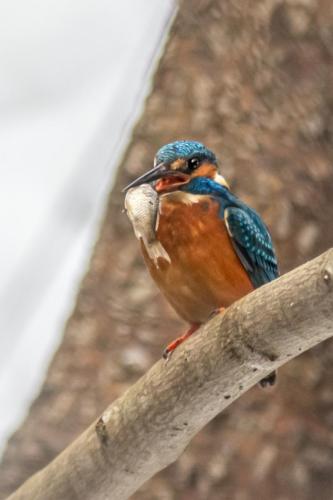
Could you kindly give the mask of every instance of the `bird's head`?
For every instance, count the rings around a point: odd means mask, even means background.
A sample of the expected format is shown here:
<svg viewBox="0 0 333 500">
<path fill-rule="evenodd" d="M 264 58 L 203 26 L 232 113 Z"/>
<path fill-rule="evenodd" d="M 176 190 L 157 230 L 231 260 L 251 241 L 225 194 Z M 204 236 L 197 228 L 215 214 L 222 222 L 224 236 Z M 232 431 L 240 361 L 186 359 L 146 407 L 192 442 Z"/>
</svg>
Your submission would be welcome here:
<svg viewBox="0 0 333 500">
<path fill-rule="evenodd" d="M 194 177 L 207 177 L 229 188 L 229 187 L 223 176 L 218 173 L 217 162 L 215 154 L 207 148 L 201 142 L 181 140 L 166 145 L 159 149 L 155 157 L 153 168 L 135 180 L 126 187 L 125 191 L 130 188 L 146 183 L 155 182 L 155 190 L 160 193 L 174 191 L 189 183 Z"/>
</svg>

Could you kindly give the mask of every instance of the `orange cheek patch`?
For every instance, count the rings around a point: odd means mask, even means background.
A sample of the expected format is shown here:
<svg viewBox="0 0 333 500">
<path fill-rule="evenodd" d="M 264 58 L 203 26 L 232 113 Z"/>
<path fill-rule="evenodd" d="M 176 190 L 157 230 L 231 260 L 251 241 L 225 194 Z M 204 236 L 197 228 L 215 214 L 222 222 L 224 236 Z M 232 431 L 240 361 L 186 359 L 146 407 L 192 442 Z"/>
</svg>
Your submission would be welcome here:
<svg viewBox="0 0 333 500">
<path fill-rule="evenodd" d="M 179 170 L 184 167 L 185 167 L 186 163 L 187 162 L 183 159 L 178 159 L 173 162 L 172 162 L 170 166 L 171 170 Z"/>
<path fill-rule="evenodd" d="M 210 163 L 204 163 L 192 173 L 191 177 L 206 177 L 211 178 L 213 179 L 216 173 L 216 166 Z"/>
</svg>

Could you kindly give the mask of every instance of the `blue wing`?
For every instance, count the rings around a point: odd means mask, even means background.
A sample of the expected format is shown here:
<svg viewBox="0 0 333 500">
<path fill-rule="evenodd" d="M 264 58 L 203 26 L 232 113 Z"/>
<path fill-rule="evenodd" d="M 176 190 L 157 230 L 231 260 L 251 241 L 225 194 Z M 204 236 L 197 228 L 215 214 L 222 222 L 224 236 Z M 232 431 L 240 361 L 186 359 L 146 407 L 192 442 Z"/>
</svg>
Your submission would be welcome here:
<svg viewBox="0 0 333 500">
<path fill-rule="evenodd" d="M 279 274 L 276 256 L 274 250 L 270 234 L 259 216 L 255 211 L 245 205 L 241 207 L 231 206 L 225 208 L 224 213 L 225 222 L 235 250 L 243 265 L 247 271 L 254 286 L 258 287 L 276 278 Z"/>
</svg>

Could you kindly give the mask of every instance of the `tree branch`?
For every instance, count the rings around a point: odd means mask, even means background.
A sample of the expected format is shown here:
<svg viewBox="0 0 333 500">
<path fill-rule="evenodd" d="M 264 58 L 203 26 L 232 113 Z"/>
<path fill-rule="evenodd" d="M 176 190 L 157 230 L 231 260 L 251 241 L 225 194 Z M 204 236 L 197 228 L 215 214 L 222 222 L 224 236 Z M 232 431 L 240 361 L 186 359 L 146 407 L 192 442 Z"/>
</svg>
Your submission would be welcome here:
<svg viewBox="0 0 333 500">
<path fill-rule="evenodd" d="M 9 499 L 42 500 L 126 499 L 150 477 L 176 459 L 199 430 L 232 402 L 266 375 L 299 354 L 333 335 L 333 249 L 245 297 L 203 326 L 200 331 L 178 348 L 169 362 L 159 361 L 133 386 L 120 398 L 108 407 L 100 418 L 45 468 L 26 481 Z"/>
</svg>

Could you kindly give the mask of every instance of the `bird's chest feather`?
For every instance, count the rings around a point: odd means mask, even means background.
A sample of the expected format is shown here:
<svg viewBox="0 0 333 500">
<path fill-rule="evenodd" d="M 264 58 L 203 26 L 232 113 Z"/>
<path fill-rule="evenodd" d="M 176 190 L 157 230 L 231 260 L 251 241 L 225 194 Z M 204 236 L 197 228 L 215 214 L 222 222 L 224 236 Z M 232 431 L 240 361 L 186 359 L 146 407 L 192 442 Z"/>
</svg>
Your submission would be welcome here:
<svg viewBox="0 0 333 500">
<path fill-rule="evenodd" d="M 210 197 L 203 195 L 194 195 L 176 192 L 171 194 L 162 196 L 160 200 L 160 205 L 158 221 L 156 229 L 157 238 L 161 241 L 164 241 L 172 255 L 175 263 L 179 259 L 183 261 L 195 258 L 196 255 L 202 256 L 202 252 L 208 251 L 207 244 L 209 245 L 214 239 L 214 233 L 224 234 L 225 238 L 228 238 L 224 222 L 218 214 L 219 208 L 219 204 Z M 209 236 L 209 241 L 203 238 Z"/>
<path fill-rule="evenodd" d="M 165 249 L 170 258 L 169 262 L 160 258 L 158 267 L 149 257 L 143 246 L 144 256 L 152 276 L 167 297 L 169 301 L 183 318 L 191 322 L 200 322 L 205 321 L 214 308 L 229 305 L 240 297 L 252 290 L 252 285 L 232 246 L 224 221 L 219 214 L 219 203 L 209 196 L 190 195 L 186 193 L 178 192 L 161 196 L 156 236 Z"/>
</svg>

